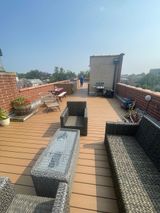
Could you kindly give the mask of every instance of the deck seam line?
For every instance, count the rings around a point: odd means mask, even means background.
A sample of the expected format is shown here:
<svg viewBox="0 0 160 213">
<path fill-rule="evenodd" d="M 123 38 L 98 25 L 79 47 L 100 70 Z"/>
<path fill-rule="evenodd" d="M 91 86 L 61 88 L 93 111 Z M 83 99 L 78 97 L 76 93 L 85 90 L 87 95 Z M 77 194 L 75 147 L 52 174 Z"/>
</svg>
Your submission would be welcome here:
<svg viewBox="0 0 160 213">
<path fill-rule="evenodd" d="M 92 211 L 100 213 L 114 213 L 112 212 L 108 212 L 104 211 L 106 212 L 97 210 L 86 208 L 78 207 L 71 205 L 69 206 L 71 207 L 85 210 Z"/>
<path fill-rule="evenodd" d="M 83 195 L 92 197 L 96 197 L 101 198 L 113 200 L 117 201 L 117 199 L 115 198 L 106 197 L 97 195 L 85 194 L 84 193 L 72 192 L 72 194 Z"/>
<path fill-rule="evenodd" d="M 79 183 L 91 185 L 95 186 L 99 186 L 110 187 L 114 189 L 114 185 L 105 185 L 94 183 L 96 184 L 93 183 L 83 182 L 75 180 L 74 181 L 75 183 Z"/>
</svg>

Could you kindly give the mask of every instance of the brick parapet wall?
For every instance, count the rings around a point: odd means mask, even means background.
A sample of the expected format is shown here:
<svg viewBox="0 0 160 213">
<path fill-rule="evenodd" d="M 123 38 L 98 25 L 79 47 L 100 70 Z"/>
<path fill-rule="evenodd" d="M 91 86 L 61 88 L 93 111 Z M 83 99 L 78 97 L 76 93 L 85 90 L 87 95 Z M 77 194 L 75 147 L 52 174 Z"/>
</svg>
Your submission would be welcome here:
<svg viewBox="0 0 160 213">
<path fill-rule="evenodd" d="M 16 81 L 16 73 L 9 73 L 1 72 L 0 75 L 0 107 L 1 107 L 7 110 L 8 111 L 9 111 L 11 107 L 10 104 L 11 100 L 13 100 L 16 96 L 17 98 L 18 90 L 17 92 Z"/>
<path fill-rule="evenodd" d="M 160 92 L 155 92 L 150 90 L 139 88 L 132 86 L 120 83 L 118 83 L 116 88 L 116 92 L 118 96 L 125 97 L 129 97 L 135 100 L 136 102 L 136 106 L 143 110 L 146 110 L 147 107 L 147 113 L 152 116 L 158 120 L 160 120 Z M 147 105 L 148 104 L 145 100 L 145 96 L 147 95 L 151 95 L 152 98 L 150 102 L 149 103 L 148 108 Z"/>
<path fill-rule="evenodd" d="M 51 84 L 47 84 L 34 87 L 24 88 L 19 90 L 18 95 L 19 96 L 24 96 L 28 98 L 32 101 L 36 100 L 40 98 L 40 93 L 47 92 L 51 90 L 54 90 L 54 85 L 52 82 Z"/>
<path fill-rule="evenodd" d="M 0 109 L 1 107 L 3 108 L 8 111 L 9 111 L 12 109 L 11 102 L 13 100 L 17 97 L 20 96 L 24 96 L 28 98 L 32 101 L 34 101 L 40 98 L 40 97 L 39 93 L 43 92 L 47 92 L 51 90 L 54 90 L 55 86 L 60 87 L 64 87 L 64 89 L 67 89 L 68 94 L 71 94 L 72 89 L 70 89 L 74 86 L 70 82 L 69 80 L 61 81 L 53 83 L 46 84 L 34 87 L 25 88 L 21 89 L 17 89 L 16 78 L 16 73 L 12 73 L 0 72 Z"/>
</svg>

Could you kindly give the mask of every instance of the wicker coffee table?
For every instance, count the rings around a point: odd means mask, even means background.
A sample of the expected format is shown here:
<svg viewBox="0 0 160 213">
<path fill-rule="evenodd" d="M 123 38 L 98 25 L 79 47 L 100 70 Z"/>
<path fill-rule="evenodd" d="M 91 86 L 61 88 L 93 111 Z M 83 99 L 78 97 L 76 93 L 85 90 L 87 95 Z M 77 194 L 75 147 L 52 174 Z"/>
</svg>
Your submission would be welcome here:
<svg viewBox="0 0 160 213">
<path fill-rule="evenodd" d="M 58 186 L 59 182 L 65 182 L 69 184 L 69 189 L 71 192 L 71 188 L 75 169 L 79 151 L 79 139 L 80 131 L 78 130 L 61 128 L 56 131 L 56 132 L 51 141 L 47 147 L 41 155 L 33 167 L 31 171 L 31 174 L 37 195 L 42 196 L 50 197 L 54 197 L 56 193 Z"/>
</svg>

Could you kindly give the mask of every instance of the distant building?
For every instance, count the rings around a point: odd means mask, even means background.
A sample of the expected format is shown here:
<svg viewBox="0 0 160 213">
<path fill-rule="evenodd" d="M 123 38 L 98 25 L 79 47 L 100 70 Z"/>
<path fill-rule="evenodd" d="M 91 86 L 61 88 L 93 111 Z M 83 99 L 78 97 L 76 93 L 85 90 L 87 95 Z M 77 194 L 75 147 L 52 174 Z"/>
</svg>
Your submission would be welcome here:
<svg viewBox="0 0 160 213">
<path fill-rule="evenodd" d="M 22 88 L 31 87 L 35 87 L 42 84 L 44 83 L 39 79 L 28 79 L 24 78 L 20 79 L 16 78 L 17 80 L 17 86 L 19 89 Z"/>
<path fill-rule="evenodd" d="M 155 75 L 159 75 L 160 73 L 160 68 L 155 68 L 157 69 L 150 69 L 150 72 L 148 72 Z"/>
<path fill-rule="evenodd" d="M 128 76 L 127 74 L 123 74 L 125 75 L 121 75 L 120 80 L 121 83 L 128 83 L 128 79 L 129 81 Z"/>
<path fill-rule="evenodd" d="M 44 83 L 39 79 L 27 79 L 31 82 L 32 86 L 36 86 L 41 85 Z"/>
</svg>

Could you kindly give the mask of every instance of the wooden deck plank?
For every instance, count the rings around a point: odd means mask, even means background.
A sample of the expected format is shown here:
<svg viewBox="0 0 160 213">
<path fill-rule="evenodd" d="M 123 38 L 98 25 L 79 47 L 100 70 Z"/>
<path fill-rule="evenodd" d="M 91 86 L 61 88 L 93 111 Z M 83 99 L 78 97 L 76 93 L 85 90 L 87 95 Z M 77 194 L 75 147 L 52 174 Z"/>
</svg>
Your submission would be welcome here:
<svg viewBox="0 0 160 213">
<path fill-rule="evenodd" d="M 70 205 L 72 206 L 70 207 L 77 207 L 90 210 L 100 211 L 105 213 L 108 212 L 114 212 L 114 213 L 118 212 L 118 210 L 117 201 L 115 200 L 104 198 L 95 197 L 72 193 Z"/>
<path fill-rule="evenodd" d="M 85 148 L 81 147 L 83 148 L 80 148 L 80 153 L 87 154 L 94 154 L 101 155 L 105 155 L 107 159 L 106 152 L 104 149 L 96 150 L 98 149 L 91 149 L 87 148 L 89 149 Z"/>
<path fill-rule="evenodd" d="M 93 175 L 108 176 L 111 176 L 111 172 L 110 169 L 104 168 L 94 167 L 84 166 L 78 165 L 76 171 L 78 173 L 88 174 Z"/>
<path fill-rule="evenodd" d="M 26 143 L 19 143 L 11 141 L 9 141 L 6 143 L 7 142 L 3 140 L 2 142 L 0 139 L 0 148 L 2 146 L 17 147 L 29 148 L 38 150 L 38 149 L 46 147 L 48 143 L 44 144 L 40 144 Z"/>
<path fill-rule="evenodd" d="M 76 183 L 76 181 L 73 185 L 72 193 L 87 195 L 107 198 L 117 199 L 116 198 L 115 192 L 113 187 L 108 187 L 96 185 L 87 184 L 81 183 Z"/>
<path fill-rule="evenodd" d="M 0 156 L 13 158 L 24 159 L 30 159 L 28 160 L 33 159 L 37 159 L 39 155 L 38 154 L 40 151 L 39 149 L 37 154 L 26 153 L 13 152 L 5 151 L 0 151 Z"/>
<path fill-rule="evenodd" d="M 74 180 L 75 182 L 86 183 L 97 185 L 108 186 L 113 186 L 113 182 L 111 177 L 106 177 L 95 175 L 97 176 L 93 175 L 84 174 L 80 173 L 76 173 Z"/>
<path fill-rule="evenodd" d="M 80 159 L 79 157 L 78 164 L 78 165 L 95 167 L 106 168 L 110 168 L 109 163 L 104 161 L 100 161 L 94 160 L 96 161 L 85 159 Z"/>
<path fill-rule="evenodd" d="M 105 161 L 106 162 L 107 161 L 107 157 L 104 155 L 97 155 L 96 153 L 92 154 L 86 153 L 88 154 L 82 153 L 80 151 L 79 156 L 79 158 L 83 159 L 94 160 Z"/>
<path fill-rule="evenodd" d="M 0 164 L 4 164 L 12 166 L 11 165 L 23 166 L 27 167 L 30 166 L 28 167 L 34 166 L 32 165 L 36 162 L 32 159 L 24 159 L 12 158 L 8 157 L 10 158 L 6 157 L 0 157 Z M 0 168 L 1 170 L 1 165 Z"/>
<path fill-rule="evenodd" d="M 11 166 L 6 164 L 0 164 L 0 172 L 7 172 L 15 174 L 21 174 L 19 175 L 23 174 L 26 175 L 30 175 L 30 173 L 31 167 L 18 166 L 14 165 Z"/>
<path fill-rule="evenodd" d="M 43 138 L 36 140 L 32 138 L 28 138 L 27 136 L 23 138 L 18 138 L 17 136 L 7 137 L 7 134 L 6 136 L 2 136 L 4 137 L 4 140 L 3 140 L 1 136 L 0 142 L 1 141 L 7 141 L 6 142 L 7 144 L 8 140 L 10 142 L 25 143 L 27 140 L 27 143 L 29 143 L 33 144 L 31 143 L 36 144 L 48 144 L 48 139 Z"/>
<path fill-rule="evenodd" d="M 26 146 L 24 150 L 24 147 L 18 147 L 4 146 L 0 146 L 0 151 L 16 152 L 24 153 L 28 153 L 35 154 L 37 153 L 37 149 L 31 148 L 26 148 Z M 39 154 L 41 154 L 41 153 L 44 149 L 43 145 L 40 149 Z"/>
<path fill-rule="evenodd" d="M 80 208 L 71 207 L 70 209 L 70 213 L 95 213 L 95 211 L 89 210 L 84 209 Z M 98 212 L 97 210 L 96 212 Z M 99 213 L 100 213 L 100 212 L 99 211 Z"/>
</svg>

